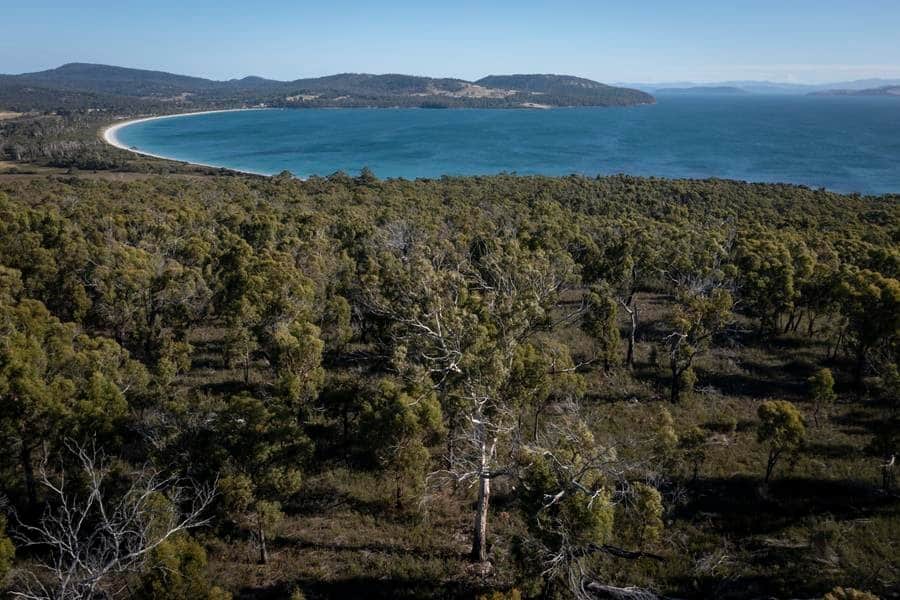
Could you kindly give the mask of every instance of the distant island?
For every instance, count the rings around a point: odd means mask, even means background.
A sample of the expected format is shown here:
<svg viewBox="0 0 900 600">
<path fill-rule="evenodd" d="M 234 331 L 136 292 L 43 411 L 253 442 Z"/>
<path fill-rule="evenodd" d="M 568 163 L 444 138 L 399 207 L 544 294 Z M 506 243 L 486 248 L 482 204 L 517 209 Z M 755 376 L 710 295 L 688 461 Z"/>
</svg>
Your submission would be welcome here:
<svg viewBox="0 0 900 600">
<path fill-rule="evenodd" d="M 733 86 L 692 86 L 688 87 L 661 88 L 655 92 L 660 95 L 666 94 L 679 95 L 736 95 L 749 94 L 750 92 L 741 88 Z"/>
<path fill-rule="evenodd" d="M 378 75 L 349 73 L 290 81 L 278 81 L 254 76 L 220 81 L 163 72 L 84 63 L 71 63 L 51 70 L 15 75 L 0 75 L 0 108 L 12 111 L 43 110 L 117 110 L 131 112 L 172 112 L 244 106 L 295 107 L 408 107 L 431 108 L 542 108 L 580 106 L 629 106 L 654 103 L 653 96 L 643 91 L 607 85 L 587 79 L 566 75 L 491 75 L 476 81 L 392 74 Z"/>
<path fill-rule="evenodd" d="M 641 90 L 653 94 L 671 93 L 673 89 L 685 89 L 693 93 L 704 88 L 737 88 L 747 93 L 765 95 L 809 95 L 814 93 L 838 90 L 863 91 L 886 87 L 900 86 L 900 79 L 871 78 L 858 80 L 811 84 L 746 80 L 707 82 L 675 81 L 650 83 L 618 82 L 614 85 Z"/>
<path fill-rule="evenodd" d="M 859 90 L 847 89 L 837 89 L 815 92 L 809 95 L 824 96 L 893 96 L 900 97 L 900 85 L 893 85 Z"/>
</svg>

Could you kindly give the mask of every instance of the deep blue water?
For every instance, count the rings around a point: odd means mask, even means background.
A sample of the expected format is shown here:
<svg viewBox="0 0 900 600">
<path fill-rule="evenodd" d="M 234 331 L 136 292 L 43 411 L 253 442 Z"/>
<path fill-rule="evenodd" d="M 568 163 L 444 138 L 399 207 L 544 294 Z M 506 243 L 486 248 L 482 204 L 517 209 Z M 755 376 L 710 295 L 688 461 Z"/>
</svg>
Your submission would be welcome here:
<svg viewBox="0 0 900 600">
<path fill-rule="evenodd" d="M 429 177 L 507 172 L 555 175 L 578 173 L 590 175 L 623 173 L 676 178 L 726 178 L 762 182 L 787 182 L 840 191 L 878 194 L 900 192 L 900 97 L 705 96 L 659 98 L 656 105 L 625 108 L 584 108 L 541 110 L 314 109 L 262 110 L 199 115 L 138 123 L 119 130 L 118 139 L 126 145 L 175 159 L 268 174 L 288 170 L 298 176 L 327 175 L 339 170 L 354 174 L 367 165 L 380 177 Z"/>
</svg>

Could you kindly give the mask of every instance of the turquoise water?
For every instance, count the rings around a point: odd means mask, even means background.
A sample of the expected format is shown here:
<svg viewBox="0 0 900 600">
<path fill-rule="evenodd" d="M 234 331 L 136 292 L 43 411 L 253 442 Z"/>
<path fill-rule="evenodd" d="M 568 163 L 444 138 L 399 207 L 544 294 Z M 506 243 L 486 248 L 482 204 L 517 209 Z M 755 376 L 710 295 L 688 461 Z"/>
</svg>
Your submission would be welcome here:
<svg viewBox="0 0 900 600">
<path fill-rule="evenodd" d="M 218 113 L 143 122 L 120 129 L 118 139 L 127 146 L 175 159 L 267 174 L 288 170 L 298 176 L 327 175 L 339 170 L 353 174 L 368 165 L 379 177 L 430 177 L 508 172 L 554 175 L 577 173 L 590 175 L 623 173 L 674 178 L 716 177 L 762 182 L 787 182 L 840 191 L 878 194 L 900 192 L 900 98 L 858 97 L 709 96 L 705 97 L 664 97 L 655 105 L 627 108 L 582 108 L 543 110 L 292 109 Z"/>
</svg>

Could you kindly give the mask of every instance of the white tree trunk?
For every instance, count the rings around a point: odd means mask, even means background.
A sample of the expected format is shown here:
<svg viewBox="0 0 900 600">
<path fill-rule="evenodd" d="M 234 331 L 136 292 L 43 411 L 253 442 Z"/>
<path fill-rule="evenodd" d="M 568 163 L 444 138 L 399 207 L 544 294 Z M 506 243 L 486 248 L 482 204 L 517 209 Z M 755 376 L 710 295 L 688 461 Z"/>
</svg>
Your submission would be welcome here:
<svg viewBox="0 0 900 600">
<path fill-rule="evenodd" d="M 480 441 L 480 447 L 481 453 L 479 471 L 478 496 L 473 533 L 472 560 L 478 562 L 485 562 L 487 558 L 487 545 L 486 541 L 490 492 L 490 475 L 489 464 L 491 451 L 488 447 L 483 423 L 476 426 Z"/>
<path fill-rule="evenodd" d="M 480 478 L 478 496 L 473 536 L 472 557 L 474 561 L 483 562 L 487 561 L 487 546 L 486 542 L 490 493 L 490 479 L 487 473 L 483 473 Z"/>
</svg>

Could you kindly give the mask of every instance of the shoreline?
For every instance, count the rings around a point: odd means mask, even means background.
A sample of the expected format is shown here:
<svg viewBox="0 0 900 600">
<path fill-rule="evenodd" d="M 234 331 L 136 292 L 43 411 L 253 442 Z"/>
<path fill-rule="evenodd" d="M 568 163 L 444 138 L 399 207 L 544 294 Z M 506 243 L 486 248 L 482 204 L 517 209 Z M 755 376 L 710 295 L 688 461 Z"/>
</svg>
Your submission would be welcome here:
<svg viewBox="0 0 900 600">
<path fill-rule="evenodd" d="M 238 108 L 234 109 L 221 109 L 169 114 L 129 119 L 106 126 L 99 133 L 99 137 L 106 143 L 116 148 L 139 155 L 165 160 L 209 168 L 219 169 L 252 175 L 268 177 L 273 176 L 270 174 L 210 164 L 184 160 L 144 151 L 135 147 L 129 147 L 119 140 L 116 134 L 125 127 L 139 123 L 157 120 L 168 119 L 198 115 L 234 112 L 272 110 L 279 110 L 275 108 Z"/>
<path fill-rule="evenodd" d="M 284 107 L 252 107 L 250 108 L 216 109 L 133 118 L 113 123 L 102 128 L 98 133 L 101 140 L 115 148 L 143 156 L 203 167 L 231 171 L 238 173 L 267 177 L 272 177 L 275 173 L 266 173 L 179 159 L 145 151 L 135 147 L 130 147 L 120 141 L 116 135 L 118 131 L 130 125 L 157 120 L 219 113 L 272 110 L 291 110 Z M 448 110 L 550 110 L 578 108 L 630 108 L 627 106 L 623 107 L 597 106 L 555 106 L 533 103 L 524 103 L 519 106 L 502 109 L 488 109 L 464 107 L 452 108 Z M 343 109 L 348 108 L 382 110 L 417 108 L 424 109 L 423 107 L 404 107 L 400 106 L 392 107 L 336 107 L 320 107 L 324 109 Z M 634 107 L 647 106 L 657 103 L 655 101 L 635 104 Z M 299 179 L 305 179 L 305 177 L 293 176 Z"/>
</svg>

